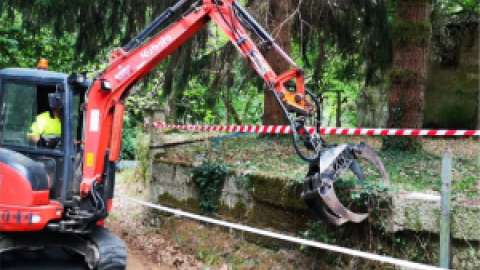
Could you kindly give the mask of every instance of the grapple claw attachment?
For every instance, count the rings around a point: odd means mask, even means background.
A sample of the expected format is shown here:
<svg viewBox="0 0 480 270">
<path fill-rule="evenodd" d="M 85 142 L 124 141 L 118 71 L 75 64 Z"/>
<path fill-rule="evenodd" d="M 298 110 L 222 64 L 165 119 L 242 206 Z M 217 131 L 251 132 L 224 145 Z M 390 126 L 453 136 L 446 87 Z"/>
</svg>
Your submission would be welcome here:
<svg viewBox="0 0 480 270">
<path fill-rule="evenodd" d="M 361 157 L 367 160 L 376 166 L 383 178 L 385 183 L 389 185 L 389 178 L 381 161 L 377 154 L 371 148 L 362 142 L 361 144 L 346 144 L 328 149 L 329 150 L 322 151 L 318 161 L 310 164 L 310 168 L 304 183 L 302 198 L 310 210 L 317 216 L 325 221 L 333 224 L 339 226 L 348 221 L 359 223 L 365 220 L 369 214 L 357 214 L 350 211 L 341 203 L 335 193 L 334 184 L 341 174 L 347 169 L 351 169 L 361 181 L 365 181 L 365 177 L 356 159 Z M 336 216 L 329 214 L 323 207 L 320 201 L 320 197 L 324 203 Z"/>
<path fill-rule="evenodd" d="M 382 162 L 376 152 L 370 147 L 364 143 L 363 142 L 359 144 L 354 146 L 355 157 L 359 157 L 369 161 L 370 162 L 375 165 L 375 166 L 380 173 L 383 179 L 385 185 L 390 185 L 389 175 L 387 173 Z"/>
<path fill-rule="evenodd" d="M 323 183 L 324 181 L 326 189 L 320 190 L 320 195 L 323 200 L 328 207 L 336 214 L 341 217 L 353 222 L 358 223 L 362 222 L 364 220 L 368 217 L 368 214 L 357 214 L 353 213 L 343 206 L 337 197 L 333 188 L 333 181 L 329 180 L 330 179 L 325 180 L 321 179 Z"/>
<path fill-rule="evenodd" d="M 304 200 L 304 201 L 307 206 L 316 216 L 325 221 L 329 223 L 333 224 L 337 226 L 340 226 L 347 222 L 348 222 L 348 220 L 342 217 L 339 218 L 332 215 L 325 210 L 323 208 L 319 200 L 317 199 L 312 199 L 308 200 Z"/>
<path fill-rule="evenodd" d="M 349 168 L 350 168 L 361 182 L 363 182 L 365 181 L 365 177 L 361 170 L 361 169 L 357 161 L 355 160 L 353 160 L 353 161 Z"/>
</svg>

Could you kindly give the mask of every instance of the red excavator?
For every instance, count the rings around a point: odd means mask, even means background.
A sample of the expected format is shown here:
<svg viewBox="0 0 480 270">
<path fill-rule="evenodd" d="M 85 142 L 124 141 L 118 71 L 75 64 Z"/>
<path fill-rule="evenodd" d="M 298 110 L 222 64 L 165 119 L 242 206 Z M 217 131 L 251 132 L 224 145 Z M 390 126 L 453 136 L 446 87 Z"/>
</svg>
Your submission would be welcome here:
<svg viewBox="0 0 480 270">
<path fill-rule="evenodd" d="M 112 206 L 115 180 L 115 162 L 119 160 L 125 101 L 134 85 L 187 40 L 213 20 L 263 79 L 276 98 L 291 126 L 295 150 L 301 158 L 311 165 L 304 182 L 303 199 L 308 207 L 321 219 L 339 225 L 348 221 L 361 222 L 367 216 L 352 213 L 343 206 L 336 197 L 333 186 L 339 175 L 349 168 L 363 181 L 364 177 L 356 160 L 363 157 L 375 164 L 388 183 L 388 177 L 378 156 L 366 144 L 347 144 L 339 146 L 326 143 L 317 132 L 305 132 L 304 126 L 310 123 L 320 129 L 319 100 L 304 86 L 304 72 L 277 44 L 274 40 L 236 0 L 206 0 L 194 2 L 179 18 L 175 23 L 160 31 L 160 27 L 189 0 L 181 0 L 174 6 L 169 8 L 135 38 L 122 48 L 117 48 L 111 56 L 109 66 L 90 81 L 81 73 L 64 74 L 41 69 L 6 68 L 0 71 L 0 102 L 1 106 L 0 125 L 0 253 L 19 248 L 39 248 L 53 246 L 61 247 L 82 256 L 90 269 L 106 270 L 125 269 L 126 261 L 126 250 L 123 241 L 103 227 L 103 220 L 107 217 Z M 31 141 L 28 135 L 38 114 L 61 110 L 61 135 L 40 134 L 38 141 Z M 291 65 L 290 69 L 278 75 L 272 69 L 246 31 L 254 33 L 267 45 L 275 50 Z M 323 208 L 324 204 L 332 210 L 332 214 Z"/>
</svg>

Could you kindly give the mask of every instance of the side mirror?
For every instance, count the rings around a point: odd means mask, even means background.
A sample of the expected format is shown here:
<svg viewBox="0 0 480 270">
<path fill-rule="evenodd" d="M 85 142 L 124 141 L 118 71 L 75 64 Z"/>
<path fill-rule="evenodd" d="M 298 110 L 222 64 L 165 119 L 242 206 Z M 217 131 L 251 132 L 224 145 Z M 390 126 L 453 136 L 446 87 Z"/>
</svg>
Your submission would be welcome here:
<svg viewBox="0 0 480 270">
<path fill-rule="evenodd" d="M 85 83 L 86 79 L 86 74 L 85 74 L 74 72 L 69 76 L 67 80 L 69 84 L 74 86 L 78 85 L 82 85 Z"/>
<path fill-rule="evenodd" d="M 63 106 L 63 95 L 59 92 L 55 92 L 57 93 L 52 93 L 48 94 L 49 104 L 50 108 L 53 109 L 61 109 Z"/>
</svg>

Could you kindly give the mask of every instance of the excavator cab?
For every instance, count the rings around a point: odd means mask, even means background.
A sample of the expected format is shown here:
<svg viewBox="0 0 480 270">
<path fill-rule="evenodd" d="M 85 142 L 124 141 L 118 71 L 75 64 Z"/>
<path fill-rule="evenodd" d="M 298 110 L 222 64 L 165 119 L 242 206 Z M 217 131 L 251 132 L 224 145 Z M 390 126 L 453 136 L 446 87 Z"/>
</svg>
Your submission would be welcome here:
<svg viewBox="0 0 480 270">
<path fill-rule="evenodd" d="M 117 237 L 106 229 L 95 224 L 85 225 L 90 227 L 89 232 L 77 236 L 74 227 L 83 232 L 82 216 L 73 211 L 79 191 L 82 163 L 82 152 L 80 143 L 82 139 L 83 117 L 81 106 L 84 101 L 85 93 L 92 82 L 75 73 L 70 75 L 41 69 L 7 68 L 0 71 L 0 254 L 13 250 L 52 247 L 62 248 L 76 256 L 82 256 L 89 269 L 110 269 L 111 261 L 116 261 L 124 269 L 126 254 L 124 243 Z M 36 126 L 46 118 L 56 118 L 58 126 L 40 130 Z M 75 224 L 75 217 L 80 221 Z"/>
<path fill-rule="evenodd" d="M 14 152 L 30 159 L 44 168 L 47 174 L 47 183 L 40 182 L 30 183 L 44 188 L 48 187 L 50 200 L 66 201 L 72 195 L 69 179 L 73 179 L 73 160 L 67 157 L 75 156 L 79 146 L 74 143 L 81 140 L 82 129 L 80 107 L 88 82 L 83 85 L 77 84 L 73 85 L 69 83 L 67 74 L 37 69 L 8 68 L 0 71 L 0 146 L 3 152 L 2 157 L 7 162 L 12 163 L 9 152 Z M 47 118 L 58 119 L 49 125 L 42 122 Z M 32 192 L 38 191 L 34 185 Z M 0 204 L 5 199 L 1 197 Z M 54 114 L 59 114 L 56 118 Z M 38 127 L 44 125 L 48 127 Z"/>
</svg>

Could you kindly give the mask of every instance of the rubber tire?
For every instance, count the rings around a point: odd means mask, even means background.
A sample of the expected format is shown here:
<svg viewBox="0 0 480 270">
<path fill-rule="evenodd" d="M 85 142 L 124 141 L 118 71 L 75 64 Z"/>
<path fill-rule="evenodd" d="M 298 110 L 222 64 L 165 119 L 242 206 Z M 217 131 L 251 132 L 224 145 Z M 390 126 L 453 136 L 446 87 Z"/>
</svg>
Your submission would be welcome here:
<svg viewBox="0 0 480 270">
<path fill-rule="evenodd" d="M 126 270 L 127 254 L 127 250 L 124 241 L 104 227 L 96 226 L 92 231 L 89 236 L 90 240 L 98 247 L 99 253 L 99 262 L 96 270 Z"/>
</svg>

